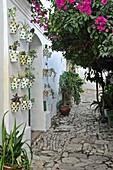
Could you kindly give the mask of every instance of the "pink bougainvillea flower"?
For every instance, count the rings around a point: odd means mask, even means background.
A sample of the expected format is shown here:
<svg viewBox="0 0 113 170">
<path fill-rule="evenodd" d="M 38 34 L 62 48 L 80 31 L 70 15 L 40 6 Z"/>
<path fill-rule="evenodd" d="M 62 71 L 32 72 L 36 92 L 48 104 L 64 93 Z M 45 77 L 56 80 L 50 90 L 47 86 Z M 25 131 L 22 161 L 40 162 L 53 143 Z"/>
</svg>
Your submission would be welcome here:
<svg viewBox="0 0 113 170">
<path fill-rule="evenodd" d="M 60 4 L 61 0 L 55 0 L 55 3 Z"/>
<path fill-rule="evenodd" d="M 108 32 L 108 28 L 104 31 Z"/>
<path fill-rule="evenodd" d="M 57 8 L 59 11 L 61 9 L 61 5 L 58 5 Z"/>
<path fill-rule="evenodd" d="M 67 10 L 67 6 L 63 6 L 65 7 L 63 8 Z"/>
<path fill-rule="evenodd" d="M 61 0 L 61 1 L 60 5 L 62 6 L 67 2 L 65 0 Z"/>
<path fill-rule="evenodd" d="M 70 4 L 75 2 L 75 0 L 70 0 Z"/>
<path fill-rule="evenodd" d="M 112 28 L 112 32 L 113 34 L 113 30 Z"/>
<path fill-rule="evenodd" d="M 102 0 L 101 2 L 105 5 L 107 2 L 107 0 Z"/>
</svg>

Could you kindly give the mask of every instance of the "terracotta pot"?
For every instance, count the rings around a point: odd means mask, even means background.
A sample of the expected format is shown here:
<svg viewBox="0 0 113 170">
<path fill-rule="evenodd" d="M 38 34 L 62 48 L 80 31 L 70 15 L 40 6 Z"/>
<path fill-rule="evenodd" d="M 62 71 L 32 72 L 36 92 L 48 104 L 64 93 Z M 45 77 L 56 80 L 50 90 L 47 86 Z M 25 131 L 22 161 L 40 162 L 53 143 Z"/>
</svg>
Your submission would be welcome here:
<svg viewBox="0 0 113 170">
<path fill-rule="evenodd" d="M 71 109 L 70 106 L 61 106 L 60 109 L 61 114 L 65 116 L 68 115 L 69 115 L 70 109 Z"/>
<path fill-rule="evenodd" d="M 7 166 L 4 165 L 4 170 L 17 170 L 17 168 L 14 168 Z M 23 169 L 19 166 L 18 169 L 19 170 Z"/>
</svg>

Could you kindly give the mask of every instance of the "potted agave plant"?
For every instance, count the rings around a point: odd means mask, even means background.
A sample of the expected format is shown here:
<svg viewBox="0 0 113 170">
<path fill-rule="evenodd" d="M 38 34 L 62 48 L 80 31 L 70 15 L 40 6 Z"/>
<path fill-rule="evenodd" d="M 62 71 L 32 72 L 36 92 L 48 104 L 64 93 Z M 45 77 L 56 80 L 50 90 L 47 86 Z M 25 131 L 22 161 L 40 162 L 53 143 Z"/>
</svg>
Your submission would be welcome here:
<svg viewBox="0 0 113 170">
<path fill-rule="evenodd" d="M 22 51 L 20 52 L 19 53 L 20 65 L 23 66 L 25 66 L 26 65 L 28 56 L 27 56 L 25 51 Z"/>
<path fill-rule="evenodd" d="M 7 132 L 5 124 L 5 115 L 8 113 L 6 112 L 3 117 L 2 122 L 2 140 L 2 144 L 0 146 L 0 170 L 20 170 L 24 169 L 29 170 L 30 168 L 33 157 L 33 154 L 30 146 L 28 144 L 26 139 L 24 142 L 23 138 L 25 133 L 26 125 L 24 127 L 21 133 L 20 133 L 19 129 L 23 124 L 23 123 L 18 126 L 17 127 L 16 120 L 15 118 L 14 125 L 13 129 L 9 132 Z M 30 149 L 30 153 L 31 161 L 29 161 L 28 155 L 26 149 L 22 146 L 25 145 Z"/>
<path fill-rule="evenodd" d="M 28 54 L 27 63 L 29 65 L 31 65 L 33 62 L 34 58 L 36 58 L 38 56 L 36 55 L 37 51 L 35 50 L 30 50 Z"/>
<path fill-rule="evenodd" d="M 21 88 L 24 89 L 28 87 L 28 85 L 29 79 L 25 77 L 26 71 L 23 73 L 19 73 L 18 71 L 18 77 L 21 81 Z"/>
<path fill-rule="evenodd" d="M 33 98 L 29 100 L 28 103 L 28 108 L 30 111 L 33 106 L 33 103 L 35 103 L 35 99 Z"/>
<path fill-rule="evenodd" d="M 28 42 L 32 42 L 32 41 L 34 34 L 35 29 L 33 27 L 29 32 L 28 30 L 26 41 Z"/>
<path fill-rule="evenodd" d="M 14 95 L 13 94 L 13 98 L 11 100 L 11 111 L 14 112 L 18 112 L 20 103 L 21 103 L 20 99 L 22 98 L 20 97 L 19 97 L 17 93 Z"/>
<path fill-rule="evenodd" d="M 8 9 L 9 14 L 8 12 L 9 19 L 11 17 L 12 17 L 12 21 L 10 23 L 9 21 L 10 30 L 11 35 L 12 34 L 16 34 L 19 24 L 15 22 L 16 12 L 17 11 L 16 7 L 11 8 L 13 9 Z"/>
<path fill-rule="evenodd" d="M 30 26 L 27 24 L 20 21 L 19 23 L 23 26 L 20 28 L 20 39 L 24 39 L 24 41 L 27 37 L 27 34 L 28 30 L 27 30 Z"/>
<path fill-rule="evenodd" d="M 22 96 L 21 101 L 21 110 L 27 110 L 28 104 L 28 95 L 24 94 L 26 95 Z"/>
<path fill-rule="evenodd" d="M 35 77 L 34 73 L 31 72 L 35 69 L 30 67 L 28 69 L 26 66 L 25 71 L 25 78 L 29 80 L 28 84 L 28 88 L 31 88 L 34 82 L 35 78 Z"/>
<path fill-rule="evenodd" d="M 11 62 L 17 62 L 18 60 L 19 52 L 17 51 L 17 47 L 21 46 L 19 45 L 21 44 L 17 41 L 19 40 L 15 41 L 14 41 L 13 45 L 10 45 L 9 47 L 10 61 Z"/>
<path fill-rule="evenodd" d="M 13 74 L 10 78 L 11 82 L 11 89 L 13 90 L 18 89 L 20 81 L 20 78 L 15 77 Z"/>
</svg>

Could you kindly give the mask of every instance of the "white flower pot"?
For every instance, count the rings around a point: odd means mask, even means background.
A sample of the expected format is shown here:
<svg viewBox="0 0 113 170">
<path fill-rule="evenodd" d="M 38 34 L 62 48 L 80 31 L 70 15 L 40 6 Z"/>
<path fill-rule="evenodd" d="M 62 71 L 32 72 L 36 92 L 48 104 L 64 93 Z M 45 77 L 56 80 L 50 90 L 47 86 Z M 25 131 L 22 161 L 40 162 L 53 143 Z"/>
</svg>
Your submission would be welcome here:
<svg viewBox="0 0 113 170">
<path fill-rule="evenodd" d="M 33 104 L 29 99 L 28 104 L 28 108 L 30 111 L 33 106 Z"/>
<path fill-rule="evenodd" d="M 20 103 L 19 102 L 15 103 L 16 102 L 11 102 L 11 111 L 14 112 L 18 112 Z"/>
<path fill-rule="evenodd" d="M 27 34 L 27 29 L 21 28 L 20 29 L 20 39 L 22 39 L 26 40 Z"/>
<path fill-rule="evenodd" d="M 33 80 L 30 80 L 28 83 L 28 88 L 31 88 L 33 84 Z"/>
<path fill-rule="evenodd" d="M 20 63 L 20 65 L 25 66 L 26 65 L 28 56 L 26 55 L 19 55 Z"/>
<path fill-rule="evenodd" d="M 11 80 L 11 89 L 18 89 L 19 85 L 20 79 L 14 78 L 12 82 Z"/>
<path fill-rule="evenodd" d="M 35 33 L 28 32 L 27 35 L 26 41 L 28 42 L 32 42 L 32 41 L 34 34 Z"/>
<path fill-rule="evenodd" d="M 30 65 L 34 62 L 33 61 L 34 57 L 32 56 L 28 56 L 27 60 L 27 64 Z"/>
<path fill-rule="evenodd" d="M 10 50 L 9 52 L 10 62 L 17 62 L 18 60 L 19 52 L 17 51 Z"/>
<path fill-rule="evenodd" d="M 21 104 L 21 110 L 27 110 L 28 105 L 28 101 L 23 101 L 22 99 Z"/>
<path fill-rule="evenodd" d="M 28 87 L 28 85 L 29 79 L 25 78 L 23 78 L 21 82 L 21 88 L 23 88 L 24 89 Z"/>
<path fill-rule="evenodd" d="M 10 32 L 12 34 L 16 34 L 18 27 L 18 23 L 17 23 L 13 21 L 11 22 L 9 22 Z"/>
</svg>

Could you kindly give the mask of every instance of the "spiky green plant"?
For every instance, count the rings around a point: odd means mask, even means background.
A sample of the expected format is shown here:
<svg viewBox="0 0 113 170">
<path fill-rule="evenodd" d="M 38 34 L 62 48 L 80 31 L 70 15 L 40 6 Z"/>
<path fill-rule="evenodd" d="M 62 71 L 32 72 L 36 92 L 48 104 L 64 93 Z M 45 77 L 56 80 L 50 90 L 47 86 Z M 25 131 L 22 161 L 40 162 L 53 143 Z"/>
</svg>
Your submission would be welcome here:
<svg viewBox="0 0 113 170">
<path fill-rule="evenodd" d="M 20 133 L 19 129 L 23 124 L 23 123 L 18 126 L 16 124 L 16 118 L 14 122 L 14 126 L 13 130 L 11 130 L 9 134 L 6 130 L 6 129 L 4 121 L 6 115 L 8 111 L 4 114 L 2 121 L 2 145 L 0 145 L 0 170 L 3 170 L 3 166 L 5 165 L 10 167 L 13 168 L 18 168 L 18 166 L 22 167 L 23 169 L 28 170 L 30 169 L 31 163 L 33 156 L 32 151 L 30 146 L 26 143 L 29 140 L 22 141 L 25 132 L 26 124 L 25 125 L 22 131 L 22 133 Z M 30 163 L 28 157 L 27 152 L 23 146 L 25 144 L 29 147 L 31 155 L 31 160 Z"/>
</svg>

